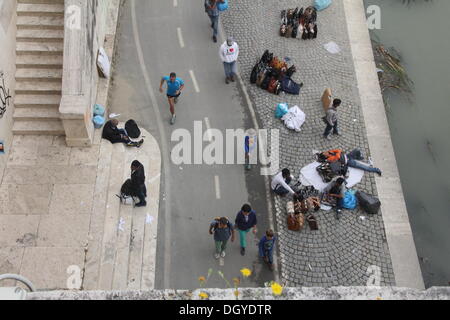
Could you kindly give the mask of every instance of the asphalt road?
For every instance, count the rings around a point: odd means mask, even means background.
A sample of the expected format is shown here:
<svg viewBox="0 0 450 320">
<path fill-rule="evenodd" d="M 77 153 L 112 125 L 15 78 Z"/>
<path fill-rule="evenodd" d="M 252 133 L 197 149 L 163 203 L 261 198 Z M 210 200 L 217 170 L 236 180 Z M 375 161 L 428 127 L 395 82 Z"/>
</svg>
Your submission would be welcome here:
<svg viewBox="0 0 450 320">
<path fill-rule="evenodd" d="M 229 245 L 226 258 L 221 261 L 213 259 L 214 243 L 208 232 L 209 225 L 215 217 L 226 216 L 234 221 L 236 214 L 244 203 L 250 203 L 256 211 L 259 219 L 257 238 L 261 238 L 268 227 L 267 199 L 264 179 L 256 168 L 247 173 L 242 165 L 174 165 L 170 159 L 170 152 L 176 144 L 170 141 L 173 130 L 186 128 L 193 136 L 194 121 L 201 122 L 205 131 L 209 121 L 210 126 L 223 132 L 227 129 L 251 128 L 252 121 L 237 83 L 225 85 L 223 67 L 218 54 L 221 41 L 216 44 L 211 41 L 212 32 L 209 20 L 204 10 L 202 1 L 194 2 L 166 0 L 134 0 L 125 2 L 120 22 L 120 32 L 113 91 L 111 98 L 111 112 L 121 114 L 120 121 L 133 118 L 159 141 L 163 157 L 163 163 L 157 257 L 156 288 L 189 289 L 199 288 L 198 276 L 207 276 L 209 268 L 215 270 L 206 287 L 226 288 L 226 283 L 216 272 L 220 270 L 230 282 L 233 277 L 239 276 L 239 270 L 245 267 L 253 270 L 253 275 L 242 283 L 242 287 L 259 287 L 274 279 L 274 275 L 263 265 L 258 257 L 256 239 L 252 234 L 248 234 L 249 246 L 245 258 L 240 255 L 238 234 L 235 242 Z M 158 91 L 161 76 L 176 72 L 187 84 L 177 107 L 177 122 L 175 126 L 169 126 L 170 115 L 166 96 Z"/>
</svg>

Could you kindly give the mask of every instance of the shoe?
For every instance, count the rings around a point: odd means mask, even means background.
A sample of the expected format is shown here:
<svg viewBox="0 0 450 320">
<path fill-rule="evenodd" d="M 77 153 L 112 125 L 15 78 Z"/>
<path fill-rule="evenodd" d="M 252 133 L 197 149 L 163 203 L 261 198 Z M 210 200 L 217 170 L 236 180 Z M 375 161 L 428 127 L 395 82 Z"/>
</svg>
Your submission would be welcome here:
<svg viewBox="0 0 450 320">
<path fill-rule="evenodd" d="M 230 78 L 227 77 L 225 82 L 227 83 L 225 84 L 229 84 L 230 82 Z"/>
<path fill-rule="evenodd" d="M 246 164 L 248 165 L 245 165 L 245 169 L 248 171 L 252 170 L 251 169 L 251 165 L 250 164 Z"/>
<path fill-rule="evenodd" d="M 382 172 L 383 171 L 379 170 L 375 173 L 377 173 L 379 177 L 382 177 Z"/>
<path fill-rule="evenodd" d="M 273 264 L 268 264 L 269 269 L 270 271 L 274 271 L 274 269 Z"/>
<path fill-rule="evenodd" d="M 173 125 L 175 124 L 176 120 L 176 115 L 173 115 L 170 121 L 170 124 Z"/>
<path fill-rule="evenodd" d="M 303 82 L 301 83 L 300 83 L 299 87 L 302 88 L 303 88 L 304 84 Z"/>
<path fill-rule="evenodd" d="M 235 77 L 233 76 L 230 77 L 231 82 L 235 82 Z"/>
<path fill-rule="evenodd" d="M 222 251 L 221 255 L 219 255 L 223 258 L 225 258 L 226 254 L 225 251 Z"/>
<path fill-rule="evenodd" d="M 342 135 L 338 132 L 337 133 L 333 133 L 333 135 L 340 136 Z"/>
<path fill-rule="evenodd" d="M 336 219 L 339 220 L 340 220 L 340 217 L 342 213 L 342 210 L 336 210 Z"/>
<path fill-rule="evenodd" d="M 137 204 L 136 203 L 135 207 L 146 207 L 147 205 L 147 203 L 145 202 L 141 202 Z"/>
<path fill-rule="evenodd" d="M 213 42 L 216 43 L 217 43 L 217 37 L 215 36 L 213 36 Z"/>
<path fill-rule="evenodd" d="M 331 137 L 329 135 L 327 136 L 324 135 L 324 139 L 329 140 L 331 140 Z"/>
<path fill-rule="evenodd" d="M 217 254 L 214 255 L 215 259 L 220 259 L 220 254 L 215 253 Z"/>
<path fill-rule="evenodd" d="M 242 256 L 245 256 L 246 249 L 245 248 L 241 248 L 241 251 L 240 252 Z"/>
</svg>

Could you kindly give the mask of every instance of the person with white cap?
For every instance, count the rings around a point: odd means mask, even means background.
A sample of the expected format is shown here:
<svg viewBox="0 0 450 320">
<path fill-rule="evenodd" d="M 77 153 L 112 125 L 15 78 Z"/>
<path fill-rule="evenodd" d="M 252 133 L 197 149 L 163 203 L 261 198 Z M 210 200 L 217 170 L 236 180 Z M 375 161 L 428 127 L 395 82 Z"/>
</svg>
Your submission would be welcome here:
<svg viewBox="0 0 450 320">
<path fill-rule="evenodd" d="M 227 41 L 224 43 L 222 45 L 219 53 L 224 65 L 226 79 L 226 83 L 228 84 L 235 81 L 235 76 L 237 73 L 237 62 L 239 55 L 239 47 L 232 37 L 228 37 Z"/>
</svg>

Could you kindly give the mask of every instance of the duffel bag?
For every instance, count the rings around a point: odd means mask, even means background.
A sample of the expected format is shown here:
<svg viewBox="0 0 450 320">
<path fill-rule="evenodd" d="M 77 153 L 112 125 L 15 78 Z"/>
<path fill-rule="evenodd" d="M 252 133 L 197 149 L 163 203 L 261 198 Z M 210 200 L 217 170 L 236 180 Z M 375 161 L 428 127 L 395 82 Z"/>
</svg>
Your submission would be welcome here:
<svg viewBox="0 0 450 320">
<path fill-rule="evenodd" d="M 381 208 L 381 204 L 380 200 L 376 197 L 372 195 L 366 193 L 362 191 L 358 191 L 356 195 L 360 206 L 366 213 L 371 214 L 377 214 Z"/>
<path fill-rule="evenodd" d="M 135 121 L 131 119 L 132 120 L 128 120 L 125 125 L 125 129 L 127 133 L 130 138 L 135 139 L 139 138 L 141 135 L 141 131 Z"/>
</svg>

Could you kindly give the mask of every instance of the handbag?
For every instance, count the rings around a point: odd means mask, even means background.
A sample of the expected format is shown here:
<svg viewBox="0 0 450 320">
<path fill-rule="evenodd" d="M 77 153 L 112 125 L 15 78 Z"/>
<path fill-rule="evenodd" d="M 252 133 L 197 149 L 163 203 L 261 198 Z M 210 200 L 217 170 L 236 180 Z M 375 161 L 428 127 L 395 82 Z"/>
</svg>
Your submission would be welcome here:
<svg viewBox="0 0 450 320">
<path fill-rule="evenodd" d="M 218 10 L 222 12 L 227 11 L 229 7 L 228 2 L 228 0 L 225 0 L 222 4 L 220 1 L 217 5 Z"/>
<path fill-rule="evenodd" d="M 312 231 L 316 231 L 319 230 L 318 225 L 317 219 L 316 219 L 314 215 L 310 214 L 306 219 L 308 222 L 309 226 Z"/>
</svg>

